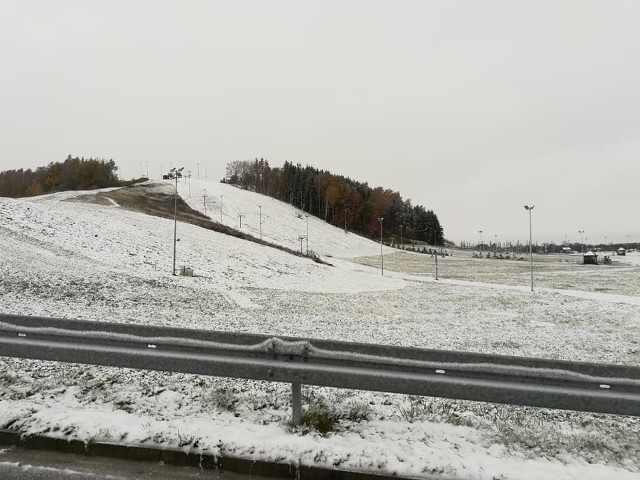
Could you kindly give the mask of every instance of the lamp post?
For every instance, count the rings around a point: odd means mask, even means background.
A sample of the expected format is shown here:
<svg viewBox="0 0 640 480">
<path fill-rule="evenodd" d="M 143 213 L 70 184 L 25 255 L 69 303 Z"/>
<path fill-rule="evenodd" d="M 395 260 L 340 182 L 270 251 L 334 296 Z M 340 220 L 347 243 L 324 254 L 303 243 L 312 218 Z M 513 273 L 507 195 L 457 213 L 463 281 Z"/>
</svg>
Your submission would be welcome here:
<svg viewBox="0 0 640 480">
<path fill-rule="evenodd" d="M 307 235 L 305 238 L 307 241 L 307 256 L 309 256 L 309 215 L 306 214 L 303 216 L 307 217 Z"/>
<path fill-rule="evenodd" d="M 494 234 L 494 239 L 495 237 L 494 244 L 494 254 L 497 255 L 497 234 Z"/>
<path fill-rule="evenodd" d="M 384 217 L 379 217 L 378 219 L 380 223 L 380 242 L 381 262 L 381 275 L 384 275 L 384 269 L 383 250 L 383 243 L 382 245 L 383 232 L 382 223 L 384 219 Z"/>
<path fill-rule="evenodd" d="M 403 226 L 401 223 L 400 228 L 401 233 L 400 244 L 400 249 L 402 249 L 403 243 Z"/>
<path fill-rule="evenodd" d="M 303 254 L 302 241 L 302 240 L 306 238 L 306 236 L 304 235 L 299 235 L 300 247 L 300 251 L 301 255 Z"/>
<path fill-rule="evenodd" d="M 482 236 L 483 230 L 479 230 L 478 232 L 480 235 L 480 250 L 482 250 L 483 244 Z"/>
<path fill-rule="evenodd" d="M 173 250 L 173 260 L 172 273 L 175 277 L 176 252 L 177 234 L 177 194 L 178 174 L 185 168 L 183 167 L 177 169 L 174 167 L 169 171 L 173 173 L 175 180 L 174 205 L 174 227 Z"/>
<path fill-rule="evenodd" d="M 531 222 L 532 211 L 535 206 L 536 205 L 529 206 L 525 205 L 524 207 L 529 213 L 530 239 L 529 243 L 530 257 L 531 282 L 531 290 L 533 293 L 534 289 L 533 271 L 532 250 L 532 220 Z"/>
<path fill-rule="evenodd" d="M 262 206 L 260 205 L 258 205 L 259 209 L 259 214 L 260 232 L 260 238 L 262 241 L 262 225 L 261 214 L 261 210 Z"/>
<path fill-rule="evenodd" d="M 584 254 L 583 234 L 586 232 L 583 230 L 579 230 L 578 232 L 581 236 L 581 250 Z"/>
</svg>

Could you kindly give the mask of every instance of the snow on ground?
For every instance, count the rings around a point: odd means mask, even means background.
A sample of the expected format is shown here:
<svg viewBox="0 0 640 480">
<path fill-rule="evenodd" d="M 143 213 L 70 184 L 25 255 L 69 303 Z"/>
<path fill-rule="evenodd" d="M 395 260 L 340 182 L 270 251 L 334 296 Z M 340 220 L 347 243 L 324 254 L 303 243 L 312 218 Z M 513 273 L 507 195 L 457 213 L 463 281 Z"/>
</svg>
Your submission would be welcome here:
<svg viewBox="0 0 640 480">
<path fill-rule="evenodd" d="M 242 231 L 260 238 L 260 218 L 262 222 L 262 238 L 267 241 L 293 249 L 300 249 L 299 237 L 308 235 L 308 251 L 324 256 L 347 258 L 380 253 L 380 244 L 338 228 L 328 228 L 324 221 L 313 216 L 306 216 L 305 212 L 267 196 L 243 190 L 231 185 L 191 179 L 190 184 L 186 180 L 178 181 L 178 192 L 192 208 L 204 213 L 206 200 L 206 214 L 212 219 L 239 229 L 240 221 L 239 215 L 243 215 L 242 222 Z M 303 251 L 306 252 L 307 239 L 302 239 Z M 382 250 L 387 254 L 393 250 L 385 246 Z"/>
<path fill-rule="evenodd" d="M 470 253 L 457 251 L 439 261 L 440 281 L 434 280 L 434 257 L 385 248 L 385 276 L 379 274 L 379 244 L 309 218 L 309 248 L 333 263 L 333 267 L 186 224 L 178 223 L 177 265 L 193 265 L 197 277 L 172 277 L 173 222 L 118 208 L 65 200 L 79 195 L 75 192 L 20 200 L 0 199 L 0 267 L 0 312 L 334 339 L 459 350 L 627 364 L 640 364 L 640 256 L 614 257 L 614 266 L 581 266 L 575 257 L 534 257 L 536 292 L 530 292 L 529 262 L 473 258 Z M 431 473 L 477 479 L 580 478 L 640 478 L 640 421 L 630 418 L 377 393 L 304 387 L 305 407 L 327 412 L 338 421 L 326 434 L 290 425 L 289 385 L 282 384 L 5 359 L 0 367 L 0 423 L 32 433 L 47 432 L 71 438 L 116 440 L 198 447 L 249 457 L 420 476 Z M 239 226 L 238 214 L 243 213 L 243 231 L 259 236 L 257 205 L 262 205 L 264 239 L 292 248 L 299 247 L 298 235 L 306 233 L 306 218 L 289 205 L 227 185 L 191 180 L 192 206 L 202 205 L 200 190 L 215 198 L 223 194 L 223 222 Z M 206 213 L 216 220 L 216 202 L 210 198 Z M 179 191 L 188 201 L 188 184 L 179 181 Z"/>
</svg>

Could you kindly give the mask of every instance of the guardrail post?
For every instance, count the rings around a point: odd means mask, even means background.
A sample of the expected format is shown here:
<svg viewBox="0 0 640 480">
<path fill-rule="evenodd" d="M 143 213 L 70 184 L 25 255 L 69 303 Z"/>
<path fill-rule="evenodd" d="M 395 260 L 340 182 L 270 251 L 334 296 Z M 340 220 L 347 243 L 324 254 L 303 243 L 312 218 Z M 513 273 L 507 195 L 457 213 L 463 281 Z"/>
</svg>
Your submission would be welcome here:
<svg viewBox="0 0 640 480">
<path fill-rule="evenodd" d="M 292 418 L 293 424 L 298 425 L 301 421 L 301 383 L 292 383 Z"/>
</svg>

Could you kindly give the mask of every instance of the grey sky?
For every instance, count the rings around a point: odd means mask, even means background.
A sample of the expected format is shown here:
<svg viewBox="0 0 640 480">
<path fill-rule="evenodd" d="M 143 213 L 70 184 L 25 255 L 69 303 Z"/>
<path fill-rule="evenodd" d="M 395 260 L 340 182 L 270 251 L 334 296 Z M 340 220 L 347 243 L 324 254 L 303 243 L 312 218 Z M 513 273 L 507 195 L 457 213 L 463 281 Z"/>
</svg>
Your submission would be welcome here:
<svg viewBox="0 0 640 480">
<path fill-rule="evenodd" d="M 114 158 L 124 179 L 138 176 L 148 161 L 150 176 L 157 177 L 173 163 L 192 171 L 219 180 L 228 161 L 265 157 L 275 167 L 287 160 L 310 165 L 395 190 L 437 213 L 448 239 L 477 242 L 480 229 L 486 239 L 528 239 L 528 217 L 523 205 L 533 203 L 534 242 L 577 240 L 581 229 L 589 242 L 640 240 L 638 209 L 640 170 L 640 1 L 597 1 L 305 1 L 3 1 L 0 22 L 0 169 L 33 168 L 73 155 Z"/>
</svg>

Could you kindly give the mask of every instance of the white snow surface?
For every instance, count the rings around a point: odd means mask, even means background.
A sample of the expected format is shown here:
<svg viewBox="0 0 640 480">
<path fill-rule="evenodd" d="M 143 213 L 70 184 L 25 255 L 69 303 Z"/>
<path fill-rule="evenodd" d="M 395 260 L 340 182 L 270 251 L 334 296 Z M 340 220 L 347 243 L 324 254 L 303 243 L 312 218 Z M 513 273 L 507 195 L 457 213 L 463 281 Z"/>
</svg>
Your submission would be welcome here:
<svg viewBox="0 0 640 480">
<path fill-rule="evenodd" d="M 384 247 L 385 273 L 380 275 L 380 244 L 309 217 L 309 249 L 333 265 L 324 265 L 275 249 L 178 222 L 177 265 L 193 266 L 196 277 L 171 276 L 174 222 L 121 208 L 73 201 L 81 192 L 67 192 L 28 199 L 0 199 L 0 312 L 317 338 L 637 365 L 640 359 L 640 254 L 613 257 L 614 265 L 579 265 L 577 257 L 559 256 L 535 257 L 536 290 L 530 293 L 528 262 L 472 258 L 470 253 L 458 251 L 439 261 L 440 280 L 433 279 L 433 257 Z M 640 422 L 633 418 L 304 386 L 304 409 L 324 409 L 338 419 L 326 435 L 305 427 L 290 427 L 289 385 L 284 384 L 63 364 L 5 358 L 0 367 L 0 426 L 87 440 L 98 439 L 202 449 L 252 458 L 421 477 L 429 475 L 476 479 L 640 479 Z M 204 212 L 203 193 L 207 192 L 207 215 L 219 221 L 222 197 L 222 223 L 239 228 L 239 214 L 243 215 L 242 231 L 260 237 L 258 205 L 262 205 L 262 239 L 299 250 L 299 235 L 307 235 L 307 217 L 291 205 L 228 185 L 191 179 L 178 181 L 179 194 L 194 208 Z M 164 182 L 155 187 L 171 193 L 175 183 Z"/>
</svg>

